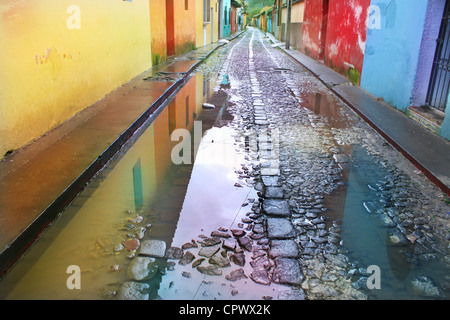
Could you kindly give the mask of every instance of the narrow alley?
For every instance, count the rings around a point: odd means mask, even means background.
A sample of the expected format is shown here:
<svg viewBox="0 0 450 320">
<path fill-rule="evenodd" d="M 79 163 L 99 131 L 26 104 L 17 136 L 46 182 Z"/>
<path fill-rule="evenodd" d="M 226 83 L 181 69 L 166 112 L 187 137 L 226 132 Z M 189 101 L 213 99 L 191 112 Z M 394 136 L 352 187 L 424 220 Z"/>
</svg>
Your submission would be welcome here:
<svg viewBox="0 0 450 320">
<path fill-rule="evenodd" d="M 250 27 L 227 40 L 188 74 L 182 86 L 156 114 L 143 124 L 76 198 L 60 213 L 58 218 L 0 281 L 0 299 L 9 300 L 35 299 L 92 300 L 333 300 L 446 299 L 450 297 L 450 266 L 448 238 L 450 207 L 442 191 L 317 77 L 280 48 L 281 44 L 260 29 Z M 142 80 L 145 84 L 175 81 L 180 70 L 163 70 Z M 70 288 L 72 284 L 68 266 L 80 270 L 81 288 Z M 190 54 L 179 57 L 178 62 L 192 63 L 199 55 Z"/>
</svg>

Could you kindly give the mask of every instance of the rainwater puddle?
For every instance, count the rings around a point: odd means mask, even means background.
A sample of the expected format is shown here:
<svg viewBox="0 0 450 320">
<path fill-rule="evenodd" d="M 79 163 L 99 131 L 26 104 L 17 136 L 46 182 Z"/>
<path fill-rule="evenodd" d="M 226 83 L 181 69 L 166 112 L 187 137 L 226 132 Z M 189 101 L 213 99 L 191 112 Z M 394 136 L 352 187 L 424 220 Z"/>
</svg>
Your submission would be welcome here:
<svg viewBox="0 0 450 320">
<path fill-rule="evenodd" d="M 328 209 L 326 216 L 333 220 L 341 221 L 338 227 L 333 227 L 334 231 L 340 233 L 343 247 L 354 266 L 349 272 L 353 275 L 353 286 L 365 292 L 370 299 L 380 300 L 413 299 L 449 299 L 448 291 L 442 289 L 448 284 L 448 267 L 443 263 L 442 256 L 433 250 L 428 251 L 430 244 L 425 242 L 423 248 L 419 243 L 411 244 L 418 239 L 412 237 L 409 241 L 406 236 L 410 237 L 418 232 L 409 227 L 408 232 L 400 232 L 399 226 L 404 226 L 408 218 L 414 218 L 414 212 L 405 210 L 402 203 L 395 199 L 398 189 L 386 187 L 386 178 L 400 181 L 404 178 L 399 178 L 368 153 L 366 149 L 358 144 L 352 144 L 350 151 L 347 147 L 348 156 L 352 160 L 346 165 L 343 174 L 345 184 L 326 199 Z M 373 272 L 366 272 L 369 266 L 380 267 L 379 280 L 380 288 L 367 289 L 367 283 L 368 277 L 372 276 Z M 399 183 L 405 185 L 404 193 L 409 187 L 414 188 L 411 181 L 405 180 Z M 414 201 L 421 201 L 421 199 L 410 193 L 409 197 Z M 420 232 L 427 230 L 427 226 L 419 227 Z"/>
<path fill-rule="evenodd" d="M 164 241 L 167 247 L 180 247 L 191 240 L 200 241 L 215 231 L 242 227 L 241 219 L 249 210 L 250 198 L 257 199 L 256 191 L 242 180 L 237 172 L 246 163 L 244 150 L 237 152 L 234 143 L 234 130 L 226 125 L 233 118 L 226 110 L 228 96 L 219 90 L 215 91 L 215 79 L 208 79 L 199 73 L 193 75 L 168 106 L 164 108 L 153 122 L 144 126 L 124 149 L 97 176 L 63 213 L 53 225 L 10 271 L 0 282 L 0 298 L 7 300 L 22 299 L 114 299 L 122 284 L 130 280 L 127 270 L 135 251 L 129 251 L 121 245 L 127 239 L 153 240 Z M 140 281 L 146 286 L 142 297 L 152 299 L 261 299 L 265 292 L 272 295 L 275 286 L 265 286 L 264 290 L 247 278 L 231 282 L 224 277 L 238 266 L 224 267 L 222 277 L 201 274 L 189 264 L 185 266 L 179 265 L 176 260 L 158 259 L 156 263 L 159 270 L 152 279 Z M 180 128 L 189 130 L 196 160 L 191 164 L 174 165 L 171 159 L 171 151 L 180 141 L 171 141 L 171 133 Z M 67 268 L 74 265 L 81 269 L 81 289 L 69 289 Z M 209 110 L 201 108 L 204 102 L 214 103 L 216 108 Z M 201 130 L 199 145 L 195 140 L 199 133 L 194 130 Z M 193 252 L 196 257 L 199 249 L 193 248 Z"/>
</svg>

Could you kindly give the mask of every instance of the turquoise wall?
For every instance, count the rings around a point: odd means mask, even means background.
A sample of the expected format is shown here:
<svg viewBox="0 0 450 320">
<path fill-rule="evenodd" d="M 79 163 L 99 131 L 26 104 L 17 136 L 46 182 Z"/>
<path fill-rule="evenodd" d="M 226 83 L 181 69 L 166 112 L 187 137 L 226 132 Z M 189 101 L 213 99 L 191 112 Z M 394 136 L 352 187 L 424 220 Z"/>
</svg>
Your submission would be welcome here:
<svg viewBox="0 0 450 320">
<path fill-rule="evenodd" d="M 450 93 L 447 100 L 447 104 L 445 112 L 445 117 L 440 130 L 439 134 L 443 137 L 449 140 L 450 140 Z"/>
<path fill-rule="evenodd" d="M 386 102 L 400 110 L 405 111 L 409 108 L 412 100 L 414 84 L 419 58 L 419 54 L 427 9 L 428 0 L 371 0 L 371 6 L 378 10 L 369 11 L 369 25 L 366 38 L 365 51 L 361 81 L 361 87 L 378 97 L 382 97 Z"/>
<path fill-rule="evenodd" d="M 231 0 L 224 0 L 223 5 L 223 37 L 225 38 L 231 35 L 231 25 L 230 20 L 231 16 L 230 12 L 231 8 Z"/>
</svg>

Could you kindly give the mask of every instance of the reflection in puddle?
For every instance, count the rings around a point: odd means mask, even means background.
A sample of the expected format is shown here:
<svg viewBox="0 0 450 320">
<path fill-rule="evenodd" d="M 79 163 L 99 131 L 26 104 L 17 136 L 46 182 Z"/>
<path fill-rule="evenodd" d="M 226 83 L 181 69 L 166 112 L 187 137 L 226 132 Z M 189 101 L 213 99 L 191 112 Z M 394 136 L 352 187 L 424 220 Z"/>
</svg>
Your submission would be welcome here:
<svg viewBox="0 0 450 320">
<path fill-rule="evenodd" d="M 342 115 L 340 111 L 343 106 L 339 104 L 336 99 L 330 94 L 326 94 L 319 92 L 314 92 L 308 91 L 300 95 L 302 102 L 300 106 L 304 107 L 312 111 L 317 115 L 321 116 L 326 119 L 330 127 L 337 128 L 345 128 L 348 124 L 348 120 Z"/>
<path fill-rule="evenodd" d="M 152 123 L 146 124 L 124 148 L 72 203 L 55 223 L 3 279 L 0 284 L 0 298 L 5 299 L 113 299 L 121 295 L 122 284 L 130 281 L 129 267 L 139 249 L 137 245 L 147 240 L 165 241 L 167 248 L 179 247 L 193 239 L 210 235 L 212 231 L 242 227 L 241 219 L 248 213 L 249 197 L 258 198 L 253 187 L 240 180 L 237 172 L 245 162 L 245 150 L 236 151 L 233 129 L 226 126 L 233 118 L 227 110 L 228 96 L 223 90 L 214 91 L 214 79 L 204 79 L 201 73 L 196 73 L 185 85 L 171 102 Z M 246 278 L 231 282 L 224 277 L 234 270 L 233 266 L 223 268 L 223 275 L 220 279 L 197 272 L 191 265 L 182 266 L 165 259 L 157 259 L 153 265 L 160 270 L 141 281 L 142 297 L 153 299 L 260 299 L 264 295 L 273 295 L 277 285 L 265 286 L 263 290 L 258 289 L 259 285 Z M 171 133 L 178 129 L 187 129 L 194 138 L 198 129 L 202 138 L 200 144 L 191 139 L 195 162 L 175 166 L 171 160 L 171 151 L 178 141 L 171 141 Z M 71 264 L 81 268 L 81 290 L 69 290 L 65 283 L 70 275 L 66 271 Z M 216 107 L 210 110 L 202 109 L 202 102 L 213 103 Z M 250 272 L 248 262 L 244 272 Z M 201 126 L 195 126 L 196 120 Z"/>
</svg>

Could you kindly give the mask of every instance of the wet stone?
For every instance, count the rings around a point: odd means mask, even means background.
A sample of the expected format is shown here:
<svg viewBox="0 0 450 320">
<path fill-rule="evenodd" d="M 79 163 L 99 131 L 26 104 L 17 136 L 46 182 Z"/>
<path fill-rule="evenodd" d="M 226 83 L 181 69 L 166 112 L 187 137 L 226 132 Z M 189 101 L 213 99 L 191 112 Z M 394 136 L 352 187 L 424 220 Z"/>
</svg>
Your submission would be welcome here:
<svg viewBox="0 0 450 320">
<path fill-rule="evenodd" d="M 264 199 L 263 204 L 263 209 L 267 215 L 280 216 L 286 217 L 290 216 L 290 208 L 288 203 L 286 200 L 270 199 Z"/>
<path fill-rule="evenodd" d="M 402 233 L 398 229 L 394 228 L 389 231 L 389 238 L 390 244 L 396 246 L 400 246 L 407 245 L 408 243 L 408 241 Z"/>
<path fill-rule="evenodd" d="M 224 239 L 222 247 L 228 250 L 234 251 L 236 248 L 237 244 L 236 239 L 232 238 L 226 238 L 228 239 Z"/>
<path fill-rule="evenodd" d="M 177 247 L 170 247 L 166 252 L 166 253 L 165 257 L 168 259 L 174 259 L 178 260 L 182 258 L 183 256 L 183 251 L 181 248 Z"/>
<path fill-rule="evenodd" d="M 222 271 L 219 267 L 215 266 L 198 266 L 196 269 L 201 273 L 207 275 L 217 276 L 222 275 Z"/>
<path fill-rule="evenodd" d="M 244 270 L 241 268 L 240 268 L 233 271 L 229 274 L 225 276 L 226 279 L 230 281 L 236 281 L 244 278 L 248 278 L 245 274 Z"/>
<path fill-rule="evenodd" d="M 212 246 L 216 245 L 222 242 L 221 241 L 219 238 L 215 237 L 209 237 L 211 238 L 206 238 L 200 241 L 198 241 L 203 247 Z"/>
<path fill-rule="evenodd" d="M 268 271 L 273 265 L 273 261 L 269 259 L 268 259 L 267 255 L 263 254 L 265 255 L 260 256 L 252 261 L 251 260 L 250 264 L 254 270 L 262 269 Z"/>
<path fill-rule="evenodd" d="M 261 171 L 261 175 L 277 176 L 281 173 L 280 172 L 279 168 L 262 168 Z"/>
<path fill-rule="evenodd" d="M 229 260 L 218 254 L 215 254 L 207 261 L 211 264 L 215 265 L 219 267 L 227 267 L 231 265 Z"/>
<path fill-rule="evenodd" d="M 246 261 L 244 253 L 235 253 L 231 255 L 230 256 L 230 261 L 237 265 L 242 267 L 244 266 Z"/>
<path fill-rule="evenodd" d="M 277 258 L 281 257 L 288 258 L 295 258 L 299 257 L 299 249 L 297 243 L 293 240 L 273 240 L 271 243 L 271 248 L 269 252 L 269 256 L 272 258 Z"/>
<path fill-rule="evenodd" d="M 276 198 L 280 199 L 284 197 L 284 193 L 282 188 L 280 187 L 267 187 L 265 190 L 265 197 L 268 198 Z"/>
<path fill-rule="evenodd" d="M 286 290 L 279 293 L 278 299 L 281 300 L 305 300 L 306 298 L 304 291 L 301 289 L 297 289 L 295 290 Z"/>
<path fill-rule="evenodd" d="M 148 284 L 131 281 L 128 281 L 124 283 L 123 284 L 119 290 L 117 296 L 118 300 L 148 300 L 150 294 L 144 293 L 148 290 L 150 286 Z"/>
<path fill-rule="evenodd" d="M 241 237 L 245 235 L 247 233 L 244 230 L 240 229 L 232 229 L 231 231 L 233 235 L 233 236 L 237 237 Z"/>
<path fill-rule="evenodd" d="M 245 236 L 238 238 L 238 242 L 241 247 L 248 251 L 251 251 L 252 249 L 252 241 L 249 237 Z"/>
<path fill-rule="evenodd" d="M 211 237 L 228 238 L 232 237 L 231 236 L 231 235 L 225 232 L 218 231 L 214 231 L 212 232 L 211 233 Z"/>
<path fill-rule="evenodd" d="M 155 263 L 155 258 L 149 257 L 140 257 L 138 256 L 133 259 L 130 264 L 127 271 L 128 276 L 133 280 L 137 280 L 137 281 L 151 278 L 156 275 L 157 270 L 158 272 L 158 267 Z"/>
<path fill-rule="evenodd" d="M 132 239 L 122 242 L 122 244 L 125 248 L 128 251 L 132 251 L 137 250 L 140 244 L 140 241 L 137 239 Z"/>
<path fill-rule="evenodd" d="M 264 185 L 264 186 L 269 187 L 274 187 L 281 186 L 280 179 L 278 176 L 262 176 L 262 181 Z"/>
<path fill-rule="evenodd" d="M 204 258 L 200 258 L 196 260 L 192 263 L 192 268 L 195 268 L 201 264 L 204 260 L 207 260 Z"/>
<path fill-rule="evenodd" d="M 146 240 L 141 243 L 139 254 L 145 256 L 156 257 L 161 258 L 165 256 L 166 248 L 166 244 L 164 241 L 156 240 Z"/>
<path fill-rule="evenodd" d="M 219 245 L 215 245 L 215 246 L 202 247 L 198 254 L 201 256 L 206 257 L 212 257 L 218 250 L 219 252 L 220 247 Z"/>
<path fill-rule="evenodd" d="M 259 270 L 255 270 L 250 274 L 250 278 L 255 282 L 259 284 L 266 285 L 270 285 L 271 281 L 269 277 L 269 275 L 267 271 L 262 269 L 257 269 Z"/>
<path fill-rule="evenodd" d="M 302 281 L 303 281 L 304 277 L 300 269 L 299 263 L 294 259 L 283 258 L 279 258 L 275 260 L 275 268 L 273 274 L 273 278 L 274 282 L 282 284 L 295 285 L 301 285 Z"/>
<path fill-rule="evenodd" d="M 182 249 L 186 250 L 187 249 L 193 248 L 197 248 L 198 246 L 195 240 L 191 240 L 193 241 L 186 243 L 182 245 Z"/>
<path fill-rule="evenodd" d="M 195 258 L 195 257 L 191 252 L 187 251 L 183 256 L 181 260 L 179 262 L 180 265 L 186 265 L 192 262 Z"/>
<path fill-rule="evenodd" d="M 267 221 L 267 230 L 269 239 L 286 239 L 295 237 L 296 234 L 294 228 L 292 224 L 289 220 L 281 218 L 268 218 Z"/>
</svg>

